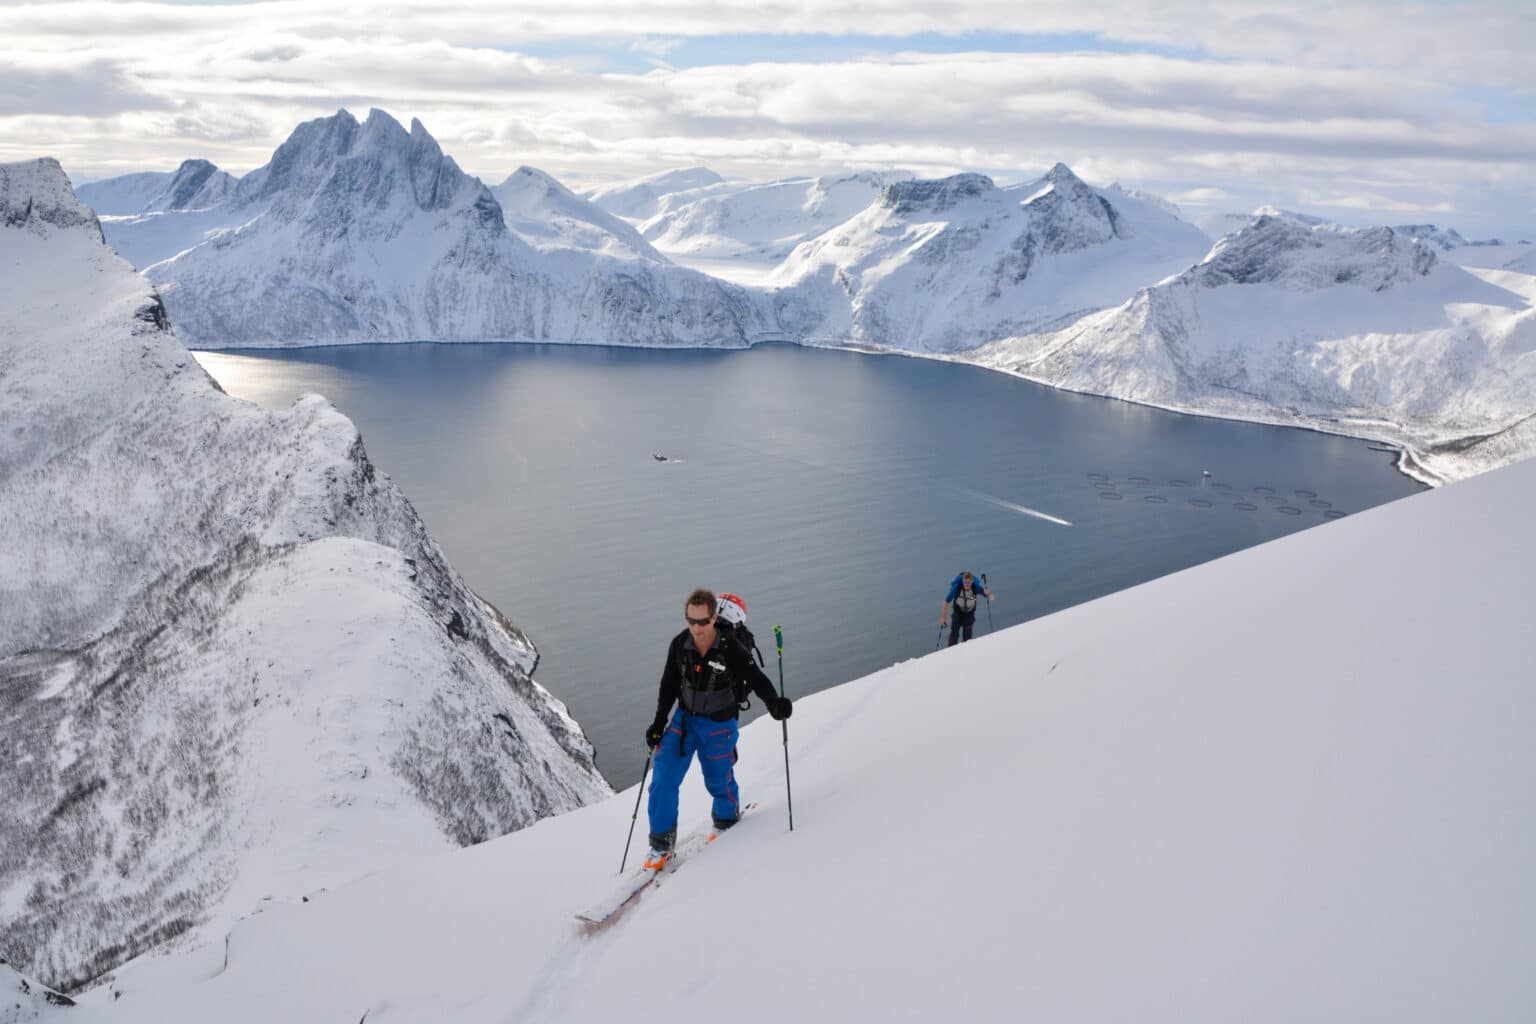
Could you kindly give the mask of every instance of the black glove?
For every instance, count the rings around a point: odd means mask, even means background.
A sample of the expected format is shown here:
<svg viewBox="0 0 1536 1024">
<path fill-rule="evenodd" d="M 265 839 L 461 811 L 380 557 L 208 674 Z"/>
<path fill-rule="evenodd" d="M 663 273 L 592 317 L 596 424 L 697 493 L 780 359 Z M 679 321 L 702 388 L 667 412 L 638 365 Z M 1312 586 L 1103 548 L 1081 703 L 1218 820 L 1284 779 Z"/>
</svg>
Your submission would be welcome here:
<svg viewBox="0 0 1536 1024">
<path fill-rule="evenodd" d="M 655 749 L 660 743 L 665 733 L 667 723 L 665 717 L 658 717 L 646 731 L 645 737 L 647 749 Z"/>
<path fill-rule="evenodd" d="M 790 699 L 783 697 L 779 697 L 768 703 L 768 710 L 771 717 L 775 720 L 784 720 L 789 718 L 792 714 L 793 705 Z"/>
</svg>

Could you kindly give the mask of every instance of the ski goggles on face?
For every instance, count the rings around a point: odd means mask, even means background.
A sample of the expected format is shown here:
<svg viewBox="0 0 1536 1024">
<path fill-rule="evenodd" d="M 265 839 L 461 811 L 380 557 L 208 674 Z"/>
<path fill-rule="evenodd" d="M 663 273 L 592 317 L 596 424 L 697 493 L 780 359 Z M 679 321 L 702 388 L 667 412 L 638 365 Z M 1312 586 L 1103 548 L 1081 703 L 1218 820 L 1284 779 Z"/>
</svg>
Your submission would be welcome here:
<svg viewBox="0 0 1536 1024">
<path fill-rule="evenodd" d="M 696 619 L 685 615 L 686 622 L 691 626 L 707 626 L 713 619 L 713 617 L 707 617 L 700 619 Z"/>
</svg>

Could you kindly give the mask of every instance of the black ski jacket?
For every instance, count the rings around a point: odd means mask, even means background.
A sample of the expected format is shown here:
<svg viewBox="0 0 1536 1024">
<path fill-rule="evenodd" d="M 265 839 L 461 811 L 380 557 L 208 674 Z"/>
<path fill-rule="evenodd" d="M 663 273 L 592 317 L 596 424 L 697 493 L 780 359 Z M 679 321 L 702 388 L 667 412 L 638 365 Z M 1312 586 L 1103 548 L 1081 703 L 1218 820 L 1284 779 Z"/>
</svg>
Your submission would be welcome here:
<svg viewBox="0 0 1536 1024">
<path fill-rule="evenodd" d="M 683 710 L 722 722 L 739 716 L 739 703 L 749 687 L 766 704 L 778 698 L 772 682 L 755 664 L 749 651 L 718 628 L 715 643 L 705 655 L 700 655 L 687 628 L 671 639 L 660 680 L 657 715 L 658 721 L 667 719 L 675 702 L 681 702 Z"/>
</svg>

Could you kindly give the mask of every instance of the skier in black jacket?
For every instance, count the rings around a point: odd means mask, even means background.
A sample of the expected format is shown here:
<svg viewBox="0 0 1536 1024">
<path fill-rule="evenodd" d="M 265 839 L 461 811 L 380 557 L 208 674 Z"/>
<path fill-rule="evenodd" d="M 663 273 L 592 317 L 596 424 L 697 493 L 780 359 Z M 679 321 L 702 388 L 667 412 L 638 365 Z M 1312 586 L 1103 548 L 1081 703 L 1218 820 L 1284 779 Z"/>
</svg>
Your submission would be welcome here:
<svg viewBox="0 0 1536 1024">
<path fill-rule="evenodd" d="M 646 866 L 659 868 L 671 854 L 676 838 L 679 788 L 697 752 L 706 787 L 713 798 L 712 815 L 715 828 L 724 830 L 735 824 L 740 814 L 740 796 L 734 776 L 739 710 L 749 688 L 758 695 L 774 720 L 788 719 L 792 712 L 792 701 L 777 695 L 769 678 L 757 667 L 748 651 L 716 624 L 717 600 L 711 590 L 697 589 L 685 601 L 686 628 L 671 640 L 661 677 L 656 718 L 646 732 L 646 744 L 654 753 L 654 771 L 648 806 L 651 854 Z"/>
</svg>

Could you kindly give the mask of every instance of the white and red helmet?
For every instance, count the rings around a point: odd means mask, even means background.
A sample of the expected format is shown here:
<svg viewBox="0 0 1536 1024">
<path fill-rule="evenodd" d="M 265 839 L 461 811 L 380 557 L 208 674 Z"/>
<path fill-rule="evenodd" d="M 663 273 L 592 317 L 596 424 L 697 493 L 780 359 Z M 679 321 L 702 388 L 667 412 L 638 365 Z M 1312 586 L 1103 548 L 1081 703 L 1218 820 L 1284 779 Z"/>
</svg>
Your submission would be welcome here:
<svg viewBox="0 0 1536 1024">
<path fill-rule="evenodd" d="M 744 599 L 734 593 L 722 593 L 717 596 L 717 617 L 733 625 L 744 625 L 746 621 L 746 605 Z"/>
</svg>

